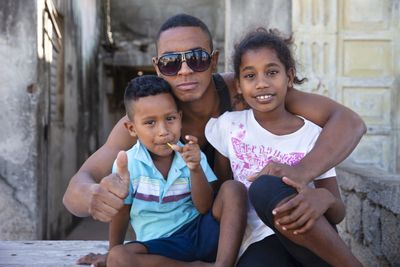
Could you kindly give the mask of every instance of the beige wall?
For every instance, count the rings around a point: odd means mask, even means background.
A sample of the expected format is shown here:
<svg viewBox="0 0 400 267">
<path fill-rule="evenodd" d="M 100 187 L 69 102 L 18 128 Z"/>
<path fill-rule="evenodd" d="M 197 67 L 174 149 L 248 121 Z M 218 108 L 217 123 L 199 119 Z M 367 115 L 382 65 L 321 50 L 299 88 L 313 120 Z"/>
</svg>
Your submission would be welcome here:
<svg viewBox="0 0 400 267">
<path fill-rule="evenodd" d="M 297 57 L 301 64 L 302 73 L 311 80 L 302 89 L 326 95 L 344 104 L 360 114 L 367 124 L 368 132 L 363 138 L 360 144 L 350 157 L 357 163 L 376 166 L 390 172 L 396 172 L 400 170 L 398 155 L 399 122 L 398 117 L 400 66 L 399 20 L 400 22 L 399 1 L 395 0 L 368 0 L 364 1 L 348 0 L 329 0 L 325 1 L 305 0 L 293 0 L 292 26 L 297 46 L 296 51 Z"/>
</svg>

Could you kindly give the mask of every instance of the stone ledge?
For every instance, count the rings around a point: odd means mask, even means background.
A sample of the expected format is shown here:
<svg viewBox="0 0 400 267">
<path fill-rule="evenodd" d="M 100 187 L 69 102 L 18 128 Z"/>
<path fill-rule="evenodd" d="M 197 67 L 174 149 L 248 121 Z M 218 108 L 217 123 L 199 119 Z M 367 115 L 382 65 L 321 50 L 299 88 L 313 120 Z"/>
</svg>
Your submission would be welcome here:
<svg viewBox="0 0 400 267">
<path fill-rule="evenodd" d="M 400 176 L 393 174 L 368 166 L 359 165 L 349 162 L 345 162 L 336 168 L 339 183 L 343 199 L 347 208 L 347 215 L 344 221 L 339 225 L 340 232 L 346 243 L 363 264 L 366 267 L 387 266 L 400 266 L 400 235 Z"/>
<path fill-rule="evenodd" d="M 338 178 L 338 183 L 343 190 L 356 192 L 356 193 L 365 195 L 365 197 L 391 211 L 396 214 L 400 214 L 400 175 L 391 174 L 379 169 L 369 166 L 365 166 L 356 164 L 346 161 L 338 166 L 336 169 Z"/>
<path fill-rule="evenodd" d="M 91 252 L 98 253 L 103 253 L 107 252 L 108 246 L 108 241 L 42 241 L 35 240 L 31 241 L 0 241 L 0 266 L 11 266 L 15 267 L 30 266 L 50 267 L 59 266 L 77 266 L 75 262 L 79 258 Z"/>
</svg>

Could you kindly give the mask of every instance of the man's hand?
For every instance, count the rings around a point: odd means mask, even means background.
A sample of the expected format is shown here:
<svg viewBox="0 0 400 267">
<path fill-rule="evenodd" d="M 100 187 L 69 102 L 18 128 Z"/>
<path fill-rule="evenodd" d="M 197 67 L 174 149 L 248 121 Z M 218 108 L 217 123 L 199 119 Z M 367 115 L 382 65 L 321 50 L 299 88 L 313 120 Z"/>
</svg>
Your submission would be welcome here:
<svg viewBox="0 0 400 267">
<path fill-rule="evenodd" d="M 124 200 L 128 194 L 129 190 L 130 175 L 127 166 L 127 157 L 126 152 L 120 151 L 117 156 L 116 162 L 117 168 L 117 172 L 104 177 L 99 184 L 95 184 L 91 185 L 90 190 L 91 196 L 90 201 L 89 212 L 94 219 L 104 222 L 110 222 L 113 217 L 117 214 L 124 204 Z"/>
<path fill-rule="evenodd" d="M 248 180 L 252 182 L 256 180 L 259 176 L 264 175 L 271 175 L 281 177 L 289 177 L 293 179 L 296 179 L 296 181 L 306 184 L 306 183 L 301 181 L 305 180 L 301 176 L 300 178 L 300 173 L 296 166 L 292 166 L 272 161 L 271 161 L 260 171 L 259 172 L 247 177 L 247 181 Z"/>
<path fill-rule="evenodd" d="M 315 189 L 294 181 L 284 176 L 281 180 L 288 185 L 295 188 L 298 192 L 298 194 L 286 202 L 280 205 L 273 210 L 273 214 L 275 215 L 275 223 L 284 230 L 291 230 L 295 234 L 301 234 L 306 232 L 312 228 L 317 219 L 323 215 L 334 201 L 333 195 L 327 190 L 323 188 L 319 188 Z"/>
<path fill-rule="evenodd" d="M 182 157 L 186 163 L 189 169 L 193 171 L 200 167 L 200 158 L 201 160 L 200 152 L 200 148 L 198 144 L 198 140 L 195 136 L 187 135 L 186 134 L 185 139 L 189 141 L 182 147 L 177 146 L 179 145 L 172 145 L 172 149 L 180 153 Z"/>
<path fill-rule="evenodd" d="M 90 265 L 94 267 L 104 267 L 106 266 L 107 254 L 98 254 L 90 253 L 78 259 L 76 263 L 78 265 Z"/>
</svg>

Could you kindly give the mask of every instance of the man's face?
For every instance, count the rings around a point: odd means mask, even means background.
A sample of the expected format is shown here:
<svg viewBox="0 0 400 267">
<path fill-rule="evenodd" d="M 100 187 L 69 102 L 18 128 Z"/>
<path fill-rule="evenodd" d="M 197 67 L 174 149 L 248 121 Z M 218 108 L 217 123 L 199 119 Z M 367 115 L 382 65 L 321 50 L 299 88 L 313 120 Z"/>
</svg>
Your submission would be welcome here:
<svg viewBox="0 0 400 267">
<path fill-rule="evenodd" d="M 218 58 L 218 54 L 215 54 L 212 58 L 211 63 L 208 69 L 202 72 L 195 72 L 188 66 L 186 62 L 182 62 L 181 68 L 176 75 L 172 76 L 163 75 L 155 64 L 158 75 L 166 80 L 171 86 L 174 93 L 179 100 L 183 102 L 189 102 L 198 100 L 202 97 L 209 86 L 211 81 L 212 73 L 216 66 Z M 201 28 L 197 27 L 175 27 L 162 32 L 159 38 L 157 48 L 157 57 L 173 52 L 183 52 L 198 48 L 205 50 L 210 54 L 212 53 L 207 34 L 203 32 Z"/>
<path fill-rule="evenodd" d="M 171 155 L 173 151 L 166 143 L 176 144 L 179 140 L 181 131 L 181 114 L 177 109 L 176 103 L 171 94 L 167 93 L 161 93 L 163 94 L 153 95 L 142 97 L 135 101 L 132 101 L 131 108 L 133 108 L 131 114 L 133 114 L 133 122 L 126 122 L 125 125 L 131 135 L 136 136 L 149 151 L 155 161 L 155 157 L 163 157 Z"/>
</svg>

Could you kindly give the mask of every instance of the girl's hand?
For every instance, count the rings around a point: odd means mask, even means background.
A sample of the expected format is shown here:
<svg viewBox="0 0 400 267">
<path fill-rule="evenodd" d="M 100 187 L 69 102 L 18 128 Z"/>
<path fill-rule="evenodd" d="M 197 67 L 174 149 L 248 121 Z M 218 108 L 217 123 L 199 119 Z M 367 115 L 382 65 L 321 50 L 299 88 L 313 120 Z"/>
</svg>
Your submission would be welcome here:
<svg viewBox="0 0 400 267">
<path fill-rule="evenodd" d="M 291 230 L 295 234 L 301 234 L 306 232 L 311 229 L 316 221 L 324 214 L 334 201 L 333 195 L 327 190 L 323 188 L 312 188 L 292 180 L 283 176 L 282 181 L 286 184 L 295 188 L 298 192 L 298 194 L 286 202 L 280 205 L 273 210 L 273 214 L 275 215 L 275 221 L 276 225 L 284 230 Z"/>
<path fill-rule="evenodd" d="M 187 135 L 186 134 L 185 139 L 189 141 L 182 147 L 180 147 L 177 145 L 172 145 L 172 149 L 180 153 L 187 165 L 190 170 L 197 170 L 200 166 L 200 158 L 201 160 L 200 152 L 200 148 L 198 144 L 198 140 L 195 136 Z"/>
</svg>

